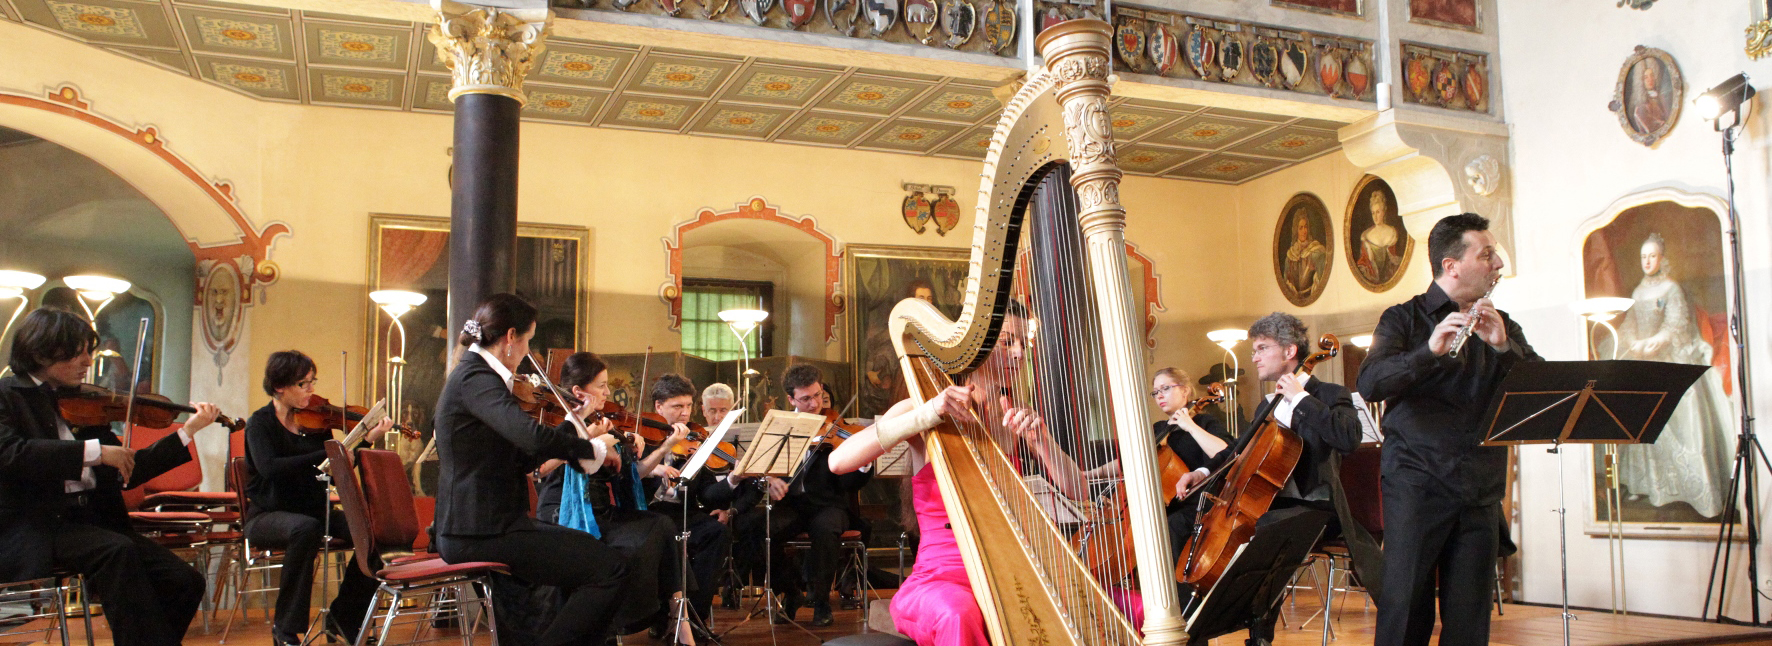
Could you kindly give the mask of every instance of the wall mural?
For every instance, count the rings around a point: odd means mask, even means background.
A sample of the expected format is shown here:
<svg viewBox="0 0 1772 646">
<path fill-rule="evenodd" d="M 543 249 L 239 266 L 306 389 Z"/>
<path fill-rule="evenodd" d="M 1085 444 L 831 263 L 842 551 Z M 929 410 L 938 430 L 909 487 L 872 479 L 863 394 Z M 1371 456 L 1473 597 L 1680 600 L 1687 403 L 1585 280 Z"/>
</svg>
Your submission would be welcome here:
<svg viewBox="0 0 1772 646">
<path fill-rule="evenodd" d="M 1333 225 L 1325 205 L 1320 198 L 1310 193 L 1299 193 L 1289 200 L 1278 219 L 1274 236 L 1273 259 L 1276 278 L 1281 291 L 1292 304 L 1301 307 L 1314 303 L 1325 291 L 1333 265 Z"/>
<path fill-rule="evenodd" d="M 1480 31 L 1481 18 L 1477 0 L 1409 0 L 1409 13 L 1411 22 L 1436 26 L 1476 31 Z"/>
<path fill-rule="evenodd" d="M 1351 195 L 1342 230 L 1346 245 L 1346 259 L 1358 282 L 1369 291 L 1384 292 L 1395 286 L 1407 269 L 1413 243 L 1398 214 L 1395 194 L 1383 179 L 1370 175 L 1363 177 Z"/>
<path fill-rule="evenodd" d="M 404 372 L 398 419 L 422 432 L 421 442 L 404 441 L 395 436 L 394 447 L 409 465 L 414 465 L 415 485 L 423 492 L 434 491 L 434 459 L 415 465 L 431 438 L 432 413 L 446 377 L 451 355 L 456 349 L 457 330 L 447 329 L 449 220 L 445 218 L 373 214 L 370 219 L 368 290 L 401 289 L 426 294 L 427 301 L 400 318 L 405 332 Z M 545 361 L 551 350 L 580 348 L 586 336 L 585 321 L 589 319 L 584 289 L 589 231 L 583 227 L 557 225 L 519 224 L 516 261 L 517 293 L 540 310 L 531 350 Z M 389 317 L 378 308 L 368 306 L 366 380 L 372 397 L 379 399 L 388 393 L 387 361 L 399 351 L 400 336 Z"/>
<path fill-rule="evenodd" d="M 1662 50 L 1639 45 L 1625 61 L 1619 73 L 1613 99 L 1609 106 L 1630 138 L 1646 146 L 1653 147 L 1670 132 L 1677 122 L 1683 102 L 1685 88 L 1679 66 L 1672 56 Z"/>
<path fill-rule="evenodd" d="M 1679 403 L 1655 444 L 1619 447 L 1616 462 L 1622 519 L 1630 535 L 1716 536 L 1716 524 L 1727 518 L 1726 504 L 1735 440 L 1723 243 L 1720 219 L 1714 210 L 1667 201 L 1656 201 L 1622 210 L 1610 223 L 1586 236 L 1583 252 L 1585 291 L 1588 297 L 1623 296 L 1634 302 L 1618 321 L 1616 338 L 1603 329 L 1592 331 L 1591 358 L 1637 359 L 1712 366 Z M 1607 488 L 1605 448 L 1595 447 L 1590 533 L 1596 524 L 1610 522 L 1605 503 Z"/>
<path fill-rule="evenodd" d="M 1361 15 L 1360 0 L 1271 0 L 1274 6 L 1302 9 L 1332 14 L 1356 16 Z"/>
</svg>

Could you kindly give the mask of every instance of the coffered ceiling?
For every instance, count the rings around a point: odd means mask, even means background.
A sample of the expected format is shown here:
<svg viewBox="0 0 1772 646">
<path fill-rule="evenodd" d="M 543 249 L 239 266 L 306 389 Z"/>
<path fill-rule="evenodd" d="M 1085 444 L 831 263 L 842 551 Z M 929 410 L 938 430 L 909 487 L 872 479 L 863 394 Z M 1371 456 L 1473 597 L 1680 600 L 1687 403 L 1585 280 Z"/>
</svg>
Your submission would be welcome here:
<svg viewBox="0 0 1772 646">
<path fill-rule="evenodd" d="M 534 121 L 981 160 L 1001 106 L 987 81 L 781 61 L 551 37 L 544 57 L 525 83 L 529 101 L 523 116 Z M 448 71 L 425 36 L 426 24 L 195 0 L 0 0 L 0 15 L 268 101 L 438 113 L 450 112 Z M 1122 98 L 1111 107 L 1123 166 L 1131 174 L 1238 184 L 1338 149 L 1336 122 Z"/>
</svg>

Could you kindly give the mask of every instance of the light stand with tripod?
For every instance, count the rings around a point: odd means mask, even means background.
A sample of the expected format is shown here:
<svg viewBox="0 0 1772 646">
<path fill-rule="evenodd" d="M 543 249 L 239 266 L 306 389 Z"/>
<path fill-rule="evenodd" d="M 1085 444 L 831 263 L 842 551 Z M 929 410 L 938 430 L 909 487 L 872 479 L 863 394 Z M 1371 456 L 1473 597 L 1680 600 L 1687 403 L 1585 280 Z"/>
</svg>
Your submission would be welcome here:
<svg viewBox="0 0 1772 646">
<path fill-rule="evenodd" d="M 1732 300 L 1729 317 L 1731 336 L 1736 353 L 1738 390 L 1740 398 L 1740 427 L 1723 523 L 1719 529 L 1702 616 L 1709 617 L 1713 592 L 1716 599 L 1716 622 L 1725 620 L 1724 610 L 1732 551 L 1725 548 L 1734 540 L 1735 525 L 1729 517 L 1740 503 L 1744 513 L 1747 543 L 1747 573 L 1752 617 L 1746 624 L 1761 625 L 1760 601 L 1761 593 L 1758 577 L 1758 550 L 1760 542 L 1756 496 L 1758 465 L 1768 461 L 1754 431 L 1753 401 L 1745 297 L 1746 291 L 1739 214 L 1736 207 L 1732 160 L 1736 136 L 1742 124 L 1742 108 L 1756 93 L 1744 72 L 1730 78 L 1701 95 L 1696 102 L 1699 111 L 1721 133 L 1727 190 L 1728 241 L 1730 249 Z"/>
</svg>

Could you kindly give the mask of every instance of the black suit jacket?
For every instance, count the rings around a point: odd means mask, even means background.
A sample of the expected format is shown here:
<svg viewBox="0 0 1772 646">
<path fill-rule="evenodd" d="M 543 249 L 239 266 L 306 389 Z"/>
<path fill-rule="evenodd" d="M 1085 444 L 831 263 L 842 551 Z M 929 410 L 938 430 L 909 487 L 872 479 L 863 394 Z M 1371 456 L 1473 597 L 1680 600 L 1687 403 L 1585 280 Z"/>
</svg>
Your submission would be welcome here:
<svg viewBox="0 0 1772 646">
<path fill-rule="evenodd" d="M 1319 486 L 1329 486 L 1334 507 L 1357 574 L 1373 598 L 1381 597 L 1382 559 L 1380 545 L 1352 515 L 1340 477 L 1341 458 L 1357 449 L 1363 433 L 1350 392 L 1346 387 L 1314 378 L 1305 385 L 1305 391 L 1311 396 L 1299 398 L 1291 422 L 1291 429 L 1302 440 L 1303 452 L 1292 476 L 1301 494 L 1308 494 Z M 1244 449 L 1279 401 L 1279 397 L 1263 400 L 1252 420 L 1230 451 L 1222 451 L 1209 462 L 1208 469 L 1215 470 Z"/>
<path fill-rule="evenodd" d="M 527 474 L 547 459 L 577 460 L 595 457 L 591 443 L 578 437 L 570 421 L 555 428 L 544 427 L 524 412 L 499 374 L 478 353 L 464 352 L 441 392 L 435 414 L 435 434 L 440 462 L 435 529 L 438 536 L 493 536 L 533 526 L 528 495 Z"/>
<path fill-rule="evenodd" d="M 66 512 L 75 500 L 65 492 L 65 482 L 81 478 L 85 442 L 94 438 L 107 445 L 122 444 L 108 425 L 70 428 L 76 440 L 60 440 L 56 424 L 59 414 L 54 396 L 30 378 L 13 375 L 0 379 L 0 581 L 17 581 L 43 577 L 51 572 L 51 538 L 66 521 Z M 190 451 L 175 432 L 136 453 L 131 482 L 124 483 L 118 470 L 104 465 L 92 466 L 97 486 L 86 493 L 94 524 L 123 534 L 132 531 L 122 493 L 193 459 Z"/>
</svg>

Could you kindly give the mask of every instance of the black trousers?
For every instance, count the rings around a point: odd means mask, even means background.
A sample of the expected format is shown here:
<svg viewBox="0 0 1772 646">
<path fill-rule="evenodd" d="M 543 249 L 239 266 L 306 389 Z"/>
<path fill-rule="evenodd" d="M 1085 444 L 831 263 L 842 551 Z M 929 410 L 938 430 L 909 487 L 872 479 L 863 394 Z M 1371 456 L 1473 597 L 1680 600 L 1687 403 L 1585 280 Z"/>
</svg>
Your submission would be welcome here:
<svg viewBox="0 0 1772 646">
<path fill-rule="evenodd" d="M 274 635 L 284 642 L 299 640 L 306 632 L 315 573 L 314 564 L 327 528 L 321 520 L 310 515 L 285 511 L 261 511 L 251 515 L 244 526 L 244 536 L 256 546 L 284 550 L 284 558 L 275 610 Z M 329 611 L 331 615 L 347 633 L 346 637 L 354 637 L 359 629 L 378 584 L 358 567 L 354 560 L 349 563 Z M 343 514 L 334 510 L 331 520 L 331 531 L 334 536 L 346 536 L 348 532 Z"/>
<path fill-rule="evenodd" d="M 690 573 L 691 577 L 686 595 L 696 616 L 705 622 L 711 617 L 713 597 L 718 585 L 717 578 L 726 556 L 733 546 L 733 532 L 707 513 L 691 512 L 688 517 Z M 680 503 L 653 503 L 648 509 L 669 517 L 676 531 L 682 532 L 683 515 Z M 674 587 L 680 574 L 674 569 L 669 573 Z M 670 544 L 674 554 L 678 549 L 673 536 Z"/>
<path fill-rule="evenodd" d="M 564 646 L 570 644 L 602 644 L 611 634 L 613 621 L 626 586 L 627 568 L 618 552 L 587 533 L 538 522 L 534 527 L 490 536 L 442 536 L 439 541 L 440 553 L 447 562 L 489 561 L 506 564 L 513 576 L 530 585 L 545 585 L 558 587 L 564 599 L 556 616 L 541 632 L 538 643 L 544 646 Z"/>
<path fill-rule="evenodd" d="M 88 514 L 79 509 L 53 534 L 52 561 L 56 566 L 83 574 L 91 591 L 103 605 L 106 619 L 118 646 L 163 646 L 180 644 L 201 602 L 205 589 L 204 576 L 165 548 L 138 534 L 116 532 L 93 525 Z"/>
<path fill-rule="evenodd" d="M 1440 645 L 1487 644 L 1488 638 L 1501 513 L 1499 504 L 1468 505 L 1425 486 L 1386 474 L 1382 483 L 1385 526 L 1383 594 L 1378 601 L 1378 620 L 1375 641 L 1378 646 L 1427 645 L 1433 632 L 1437 599 L 1441 625 Z"/>
<path fill-rule="evenodd" d="M 667 517 L 658 512 L 611 508 L 597 519 L 603 542 L 621 555 L 630 575 L 614 623 L 621 635 L 641 630 L 665 617 L 673 608 L 668 601 L 681 586 L 675 525 Z"/>
<path fill-rule="evenodd" d="M 851 525 L 848 511 L 842 507 L 812 506 L 799 507 L 777 504 L 774 510 L 773 555 L 774 570 L 772 583 L 778 592 L 805 591 L 806 603 L 816 609 L 829 608 L 829 597 L 836 571 L 841 561 L 840 536 Z M 786 557 L 785 549 L 787 542 L 794 540 L 801 533 L 807 533 L 810 546 L 809 552 L 802 555 L 798 567 Z M 804 575 L 806 586 L 800 586 L 802 577 L 796 573 Z"/>
</svg>

